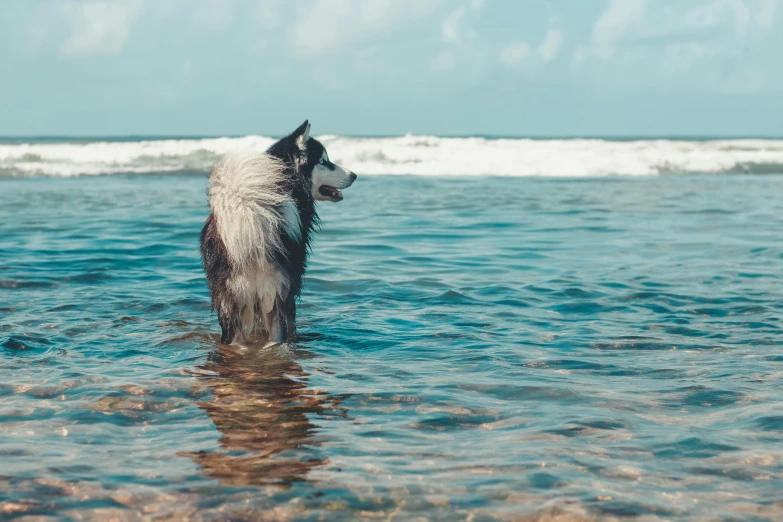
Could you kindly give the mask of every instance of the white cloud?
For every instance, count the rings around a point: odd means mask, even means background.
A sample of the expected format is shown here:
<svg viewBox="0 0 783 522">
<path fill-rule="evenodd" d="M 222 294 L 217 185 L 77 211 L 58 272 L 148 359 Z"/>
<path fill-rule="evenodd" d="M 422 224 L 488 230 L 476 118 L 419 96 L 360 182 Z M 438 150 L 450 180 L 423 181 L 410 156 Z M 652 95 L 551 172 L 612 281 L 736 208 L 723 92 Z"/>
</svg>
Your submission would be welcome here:
<svg viewBox="0 0 783 522">
<path fill-rule="evenodd" d="M 511 69 L 516 69 L 524 65 L 531 71 L 555 59 L 559 54 L 563 44 L 564 38 L 563 32 L 557 29 L 550 28 L 547 32 L 542 41 L 534 48 L 527 42 L 522 40 L 518 40 L 507 43 L 501 48 L 499 57 L 501 62 L 507 67 Z"/>
<path fill-rule="evenodd" d="M 781 2 L 780 0 L 759 0 L 757 8 L 754 13 L 755 17 L 755 22 L 759 30 L 759 36 L 766 36 L 775 25 L 780 8 Z"/>
<path fill-rule="evenodd" d="M 192 16 L 195 22 L 201 27 L 211 30 L 224 30 L 230 26 L 234 17 L 234 5 L 233 1 L 227 0 L 200 0 L 192 5 Z"/>
<path fill-rule="evenodd" d="M 616 47 L 622 40 L 629 28 L 638 23 L 642 20 L 646 6 L 646 0 L 609 0 L 607 8 L 595 23 L 593 28 L 592 39 L 593 53 L 603 58 L 607 58 L 614 54 Z"/>
<path fill-rule="evenodd" d="M 500 61 L 509 67 L 516 67 L 524 63 L 528 58 L 530 54 L 530 45 L 524 41 L 516 41 L 506 44 L 502 49 L 500 55 Z"/>
<path fill-rule="evenodd" d="M 615 87 L 635 86 L 641 88 L 721 92 L 751 92 L 778 87 L 781 79 L 778 55 L 767 41 L 779 19 L 780 0 L 694 0 L 687 2 L 668 0 L 649 2 L 642 0 L 609 0 L 604 11 L 594 23 L 590 40 L 577 48 L 574 57 L 574 71 L 598 83 Z"/>
<path fill-rule="evenodd" d="M 486 2 L 485 0 L 459 0 L 459 2 L 451 2 L 451 9 L 440 24 L 441 47 L 431 61 L 431 69 L 438 71 L 448 71 L 459 67 L 460 75 L 460 81 L 474 82 L 484 76 L 487 62 L 488 51 L 486 42 L 480 37 L 476 28 L 476 23 Z"/>
<path fill-rule="evenodd" d="M 281 9 L 285 6 L 280 0 L 259 0 L 255 15 L 266 30 L 277 28 L 282 23 L 282 18 Z"/>
<path fill-rule="evenodd" d="M 447 43 L 455 43 L 466 40 L 472 40 L 476 38 L 477 34 L 473 26 L 473 23 L 485 4 L 485 0 L 470 0 L 470 1 L 452 10 L 441 25 L 441 36 L 443 41 Z"/>
<path fill-rule="evenodd" d="M 317 0 L 299 10 L 299 14 L 292 31 L 292 38 L 295 52 L 301 56 L 321 56 L 343 48 L 348 45 L 378 38 L 405 27 L 412 20 L 429 15 L 443 0 Z"/>
<path fill-rule="evenodd" d="M 65 56 L 106 55 L 116 54 L 124 48 L 130 35 L 133 25 L 143 10 L 141 0 L 108 0 L 106 1 L 92 1 L 70 2 L 59 4 L 70 27 L 70 34 L 62 43 L 60 47 L 60 53 Z"/>
<path fill-rule="evenodd" d="M 564 37 L 562 32 L 556 29 L 549 29 L 544 39 L 540 44 L 537 49 L 539 56 L 544 63 L 550 62 L 552 60 L 557 56 L 561 49 L 563 43 Z"/>
<path fill-rule="evenodd" d="M 451 43 L 459 41 L 461 38 L 463 30 L 462 26 L 466 11 L 464 7 L 459 7 L 450 13 L 448 17 L 443 22 L 441 26 L 441 32 L 443 42 Z"/>
</svg>

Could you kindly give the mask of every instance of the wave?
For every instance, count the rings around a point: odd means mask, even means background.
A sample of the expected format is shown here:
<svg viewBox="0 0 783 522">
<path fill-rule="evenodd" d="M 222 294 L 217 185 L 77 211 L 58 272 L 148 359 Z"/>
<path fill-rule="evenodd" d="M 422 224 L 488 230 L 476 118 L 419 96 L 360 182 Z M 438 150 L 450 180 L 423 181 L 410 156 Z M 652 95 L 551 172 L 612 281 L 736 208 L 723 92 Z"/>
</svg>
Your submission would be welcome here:
<svg viewBox="0 0 783 522">
<path fill-rule="evenodd" d="M 318 137 L 327 147 L 332 160 L 345 165 L 360 174 L 399 174 L 433 176 L 583 176 L 736 173 L 766 174 L 783 172 L 783 139 L 742 139 L 699 141 L 670 140 L 666 139 L 618 141 L 598 139 L 492 139 L 477 137 L 460 138 L 427 136 L 410 136 L 379 138 L 330 136 Z M 39 141 L 0 143 L 0 176 L 73 176 L 115 174 L 148 174 L 182 172 L 208 172 L 220 156 L 228 152 L 265 149 L 275 141 L 273 137 L 247 136 L 237 138 L 161 139 L 118 141 L 65 142 Z"/>
</svg>

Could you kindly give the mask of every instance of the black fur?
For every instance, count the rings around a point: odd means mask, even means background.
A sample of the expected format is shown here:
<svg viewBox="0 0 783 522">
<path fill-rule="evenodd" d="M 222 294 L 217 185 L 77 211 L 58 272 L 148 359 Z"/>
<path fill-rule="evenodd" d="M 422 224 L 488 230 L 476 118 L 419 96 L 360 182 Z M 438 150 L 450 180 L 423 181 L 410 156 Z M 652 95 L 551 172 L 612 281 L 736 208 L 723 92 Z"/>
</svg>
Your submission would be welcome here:
<svg viewBox="0 0 783 522">
<path fill-rule="evenodd" d="M 284 190 L 291 195 L 297 206 L 301 221 L 301 241 L 296 241 L 283 232 L 282 237 L 285 253 L 278 256 L 274 261 L 277 266 L 287 272 L 293 284 L 292 299 L 285 305 L 293 321 L 295 315 L 295 300 L 301 292 L 302 280 L 306 270 L 307 259 L 311 246 L 312 234 L 321 224 L 315 208 L 315 202 L 312 195 L 312 174 L 325 149 L 322 144 L 313 138 L 308 139 L 304 154 L 297 144 L 297 140 L 305 131 L 308 125 L 306 121 L 291 134 L 272 145 L 266 152 L 270 155 L 282 160 L 286 166 L 284 172 L 286 183 Z"/>
<path fill-rule="evenodd" d="M 225 295 L 228 280 L 231 276 L 231 266 L 227 250 L 223 241 L 218 232 L 214 215 L 210 214 L 205 223 L 200 235 L 202 264 L 207 275 L 207 281 L 212 299 L 212 309 L 218 313 L 218 318 L 221 329 L 221 343 L 230 345 L 240 327 L 238 320 L 239 310 L 227 311 L 218 306 L 221 301 L 226 302 L 229 298 Z"/>
<path fill-rule="evenodd" d="M 312 138 L 308 138 L 304 152 L 297 144 L 297 139 L 306 132 L 308 125 L 306 121 L 292 133 L 273 144 L 266 152 L 284 162 L 284 186 L 280 188 L 291 196 L 296 204 L 301 219 L 301 237 L 299 241 L 288 236 L 285 231 L 279 231 L 284 249 L 271 260 L 277 268 L 286 274 L 291 285 L 291 291 L 285 303 L 279 303 L 278 308 L 289 336 L 295 332 L 296 300 L 300 295 L 313 233 L 320 225 L 312 192 L 312 171 L 322 157 L 325 149 L 321 143 Z M 221 308 L 220 303 L 231 302 L 227 283 L 232 276 L 234 270 L 224 243 L 219 234 L 215 216 L 210 214 L 201 232 L 201 256 L 212 300 L 212 309 L 217 312 L 222 333 L 220 342 L 227 344 L 232 343 L 241 327 L 239 317 L 241 310 Z"/>
</svg>

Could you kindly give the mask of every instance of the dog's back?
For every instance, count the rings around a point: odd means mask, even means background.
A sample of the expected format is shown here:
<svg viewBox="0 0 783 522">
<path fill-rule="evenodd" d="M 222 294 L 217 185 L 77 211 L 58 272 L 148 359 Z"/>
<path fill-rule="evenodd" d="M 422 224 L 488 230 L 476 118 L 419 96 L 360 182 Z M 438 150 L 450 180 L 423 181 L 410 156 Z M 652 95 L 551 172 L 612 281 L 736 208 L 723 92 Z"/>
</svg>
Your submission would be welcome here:
<svg viewBox="0 0 783 522">
<path fill-rule="evenodd" d="M 227 344 L 243 341 L 256 325 L 256 317 L 261 316 L 270 341 L 283 341 L 287 327 L 284 312 L 290 299 L 291 285 L 285 272 L 275 265 L 274 259 L 283 253 L 283 234 L 295 238 L 301 234 L 296 204 L 284 190 L 284 164 L 269 154 L 251 154 L 229 155 L 216 165 L 211 175 L 209 189 L 211 214 L 204 226 L 201 236 L 201 251 L 212 300 L 212 306 L 217 312 L 222 331 L 221 342 Z"/>
</svg>

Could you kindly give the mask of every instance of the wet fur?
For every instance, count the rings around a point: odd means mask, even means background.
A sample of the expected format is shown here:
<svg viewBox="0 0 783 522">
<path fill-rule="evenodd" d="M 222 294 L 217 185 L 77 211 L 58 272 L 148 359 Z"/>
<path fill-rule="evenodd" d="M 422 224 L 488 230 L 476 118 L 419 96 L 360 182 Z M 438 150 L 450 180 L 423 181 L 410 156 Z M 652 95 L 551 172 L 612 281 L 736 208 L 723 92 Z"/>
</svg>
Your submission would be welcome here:
<svg viewBox="0 0 783 522">
<path fill-rule="evenodd" d="M 320 223 L 315 207 L 313 170 L 326 155 L 322 144 L 309 136 L 309 124 L 306 122 L 293 133 L 275 143 L 264 153 L 229 155 L 216 165 L 210 177 L 209 195 L 211 212 L 201 232 L 201 253 L 212 302 L 212 308 L 217 314 L 221 329 L 221 343 L 228 344 L 244 342 L 253 331 L 260 329 L 270 342 L 284 342 L 295 330 L 296 300 L 301 291 L 313 232 Z M 339 188 L 349 186 L 357 176 L 340 168 L 343 173 L 351 176 L 350 181 Z"/>
</svg>

